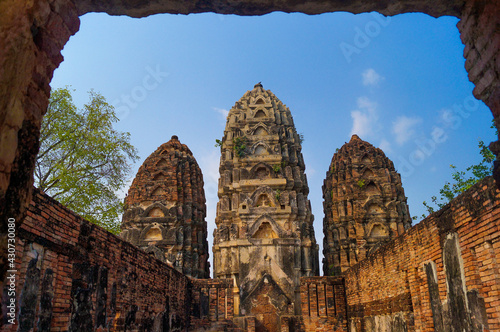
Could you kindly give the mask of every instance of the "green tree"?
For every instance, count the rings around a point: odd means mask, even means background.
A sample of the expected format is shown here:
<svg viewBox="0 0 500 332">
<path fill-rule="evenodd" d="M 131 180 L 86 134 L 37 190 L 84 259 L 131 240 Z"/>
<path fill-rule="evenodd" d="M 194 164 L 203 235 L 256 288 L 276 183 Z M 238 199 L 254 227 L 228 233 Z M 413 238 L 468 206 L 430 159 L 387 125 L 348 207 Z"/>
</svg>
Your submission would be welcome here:
<svg viewBox="0 0 500 332">
<path fill-rule="evenodd" d="M 136 149 L 130 144 L 130 134 L 116 131 L 112 124 L 118 121 L 113 106 L 107 103 L 104 97 L 91 89 L 89 93 L 89 102 L 79 111 L 73 102 L 70 90 L 66 87 L 54 90 L 51 95 L 47 112 L 42 123 L 40 137 L 40 148 L 35 167 L 35 186 L 63 204 L 86 219 L 116 234 L 120 231 L 118 215 L 123 211 L 122 201 L 117 197 L 116 192 L 124 187 L 131 168 L 129 162 L 135 162 L 138 158 Z"/>
<path fill-rule="evenodd" d="M 495 156 L 486 144 L 481 140 L 479 140 L 478 145 L 482 159 L 480 163 L 467 167 L 465 171 L 457 170 L 456 166 L 450 164 L 450 168 L 453 170 L 452 177 L 452 182 L 447 181 L 439 191 L 440 196 L 431 196 L 431 205 L 424 200 L 423 204 L 429 214 L 435 212 L 435 206 L 440 209 L 454 198 L 467 190 L 475 184 L 486 177 L 492 175 L 493 169 L 493 163 L 496 158 Z M 423 213 L 422 218 L 427 217 Z"/>
</svg>

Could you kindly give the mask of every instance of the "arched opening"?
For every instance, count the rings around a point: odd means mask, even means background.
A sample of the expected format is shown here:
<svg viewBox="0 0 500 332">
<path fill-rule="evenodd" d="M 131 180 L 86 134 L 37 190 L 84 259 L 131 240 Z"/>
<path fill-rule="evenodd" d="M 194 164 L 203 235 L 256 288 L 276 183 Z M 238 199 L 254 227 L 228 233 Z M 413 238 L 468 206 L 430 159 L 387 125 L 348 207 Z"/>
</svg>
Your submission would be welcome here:
<svg viewBox="0 0 500 332">
<path fill-rule="evenodd" d="M 155 175 L 153 179 L 155 181 L 160 181 L 165 180 L 165 175 L 162 173 L 158 173 L 160 174 Z"/>
<path fill-rule="evenodd" d="M 264 111 L 262 110 L 258 110 L 255 115 L 255 118 L 261 118 L 266 117 L 266 115 Z"/>
<path fill-rule="evenodd" d="M 368 178 L 374 177 L 375 176 L 374 172 L 370 169 L 368 167 L 368 170 L 367 168 L 363 174 L 363 177 Z"/>
<path fill-rule="evenodd" d="M 259 228 L 254 234 L 252 237 L 254 238 L 263 239 L 269 239 L 278 238 L 278 236 L 274 230 L 273 231 L 272 227 L 269 222 L 265 221 L 264 223 L 263 221 Z"/>
<path fill-rule="evenodd" d="M 267 194 L 260 194 L 258 198 L 255 205 L 257 207 L 272 207 L 273 205 L 271 200 Z"/>
<path fill-rule="evenodd" d="M 168 166 L 168 162 L 164 159 L 161 159 L 161 160 L 157 162 L 156 167 L 159 168 L 167 167 Z"/>
<path fill-rule="evenodd" d="M 379 214 L 384 213 L 384 212 L 383 208 L 379 205 L 375 203 L 371 204 L 370 204 L 367 210 L 368 213 L 371 214 Z"/>
<path fill-rule="evenodd" d="M 361 160 L 361 163 L 365 165 L 370 164 L 371 164 L 372 161 L 368 155 L 364 155 Z"/>
<path fill-rule="evenodd" d="M 265 178 L 270 178 L 270 174 L 269 170 L 265 167 L 260 167 L 256 169 L 255 174 L 255 178 L 262 180 L 267 179 Z"/>
<path fill-rule="evenodd" d="M 165 190 L 162 188 L 161 187 L 157 187 L 156 190 L 155 188 L 151 194 L 153 196 L 161 196 L 165 194 Z"/>
<path fill-rule="evenodd" d="M 370 237 L 386 237 L 388 236 L 387 229 L 383 226 L 380 224 L 375 224 L 372 228 L 370 235 Z"/>
<path fill-rule="evenodd" d="M 147 232 L 144 238 L 144 240 L 149 241 L 160 241 L 163 239 L 162 234 L 160 229 L 156 227 L 153 227 Z"/>
<path fill-rule="evenodd" d="M 370 183 L 366 186 L 364 191 L 369 195 L 380 195 L 381 193 L 377 186 L 372 182 L 373 183 Z"/>
<path fill-rule="evenodd" d="M 164 214 L 161 208 L 157 207 L 155 207 L 149 211 L 148 215 L 149 217 L 158 218 L 164 217 Z"/>
<path fill-rule="evenodd" d="M 269 153 L 265 146 L 261 145 L 260 145 L 256 147 L 255 150 L 254 154 L 257 155 L 269 155 Z"/>
<path fill-rule="evenodd" d="M 265 136 L 269 135 L 269 134 L 266 129 L 262 128 L 264 127 L 259 127 L 254 131 L 254 135 L 259 136 Z"/>
</svg>

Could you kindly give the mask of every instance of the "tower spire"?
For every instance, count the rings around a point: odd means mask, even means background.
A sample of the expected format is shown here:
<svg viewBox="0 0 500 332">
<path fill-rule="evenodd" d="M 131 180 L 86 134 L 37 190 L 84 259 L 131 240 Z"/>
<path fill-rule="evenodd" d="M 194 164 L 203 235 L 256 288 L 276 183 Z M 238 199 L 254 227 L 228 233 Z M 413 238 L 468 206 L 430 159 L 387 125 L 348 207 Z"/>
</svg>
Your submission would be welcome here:
<svg viewBox="0 0 500 332">
<path fill-rule="evenodd" d="M 350 141 L 342 146 L 334 155 L 323 186 L 324 210 L 325 215 L 323 224 L 324 234 L 324 253 L 323 270 L 326 275 L 338 275 L 370 254 L 382 244 L 399 235 L 412 225 L 400 176 L 395 170 L 393 163 L 385 155 L 382 150 L 362 140 L 356 135 L 352 135 Z"/>
<path fill-rule="evenodd" d="M 269 329 L 274 330 L 271 323 L 281 315 L 292 315 L 300 310 L 300 301 L 296 299 L 300 285 L 300 277 L 319 275 L 318 248 L 314 235 L 313 217 L 307 196 L 309 192 L 299 136 L 296 131 L 290 111 L 270 90 L 264 90 L 259 82 L 239 100 L 229 112 L 221 148 L 220 174 L 216 222 L 217 228 L 214 232 L 214 277 L 219 278 L 233 278 L 236 289 L 235 310 L 241 314 L 256 316 L 262 325 L 270 324 Z M 262 298 L 272 299 L 273 303 L 260 302 Z"/>
<path fill-rule="evenodd" d="M 205 198 L 202 173 L 195 159 L 187 146 L 180 143 L 177 136 L 173 135 L 169 141 L 163 144 L 144 161 L 132 183 L 125 200 L 121 237 L 135 245 L 153 254 L 159 259 L 170 264 L 180 272 L 198 278 L 209 278 L 209 272 L 207 232 Z"/>
</svg>

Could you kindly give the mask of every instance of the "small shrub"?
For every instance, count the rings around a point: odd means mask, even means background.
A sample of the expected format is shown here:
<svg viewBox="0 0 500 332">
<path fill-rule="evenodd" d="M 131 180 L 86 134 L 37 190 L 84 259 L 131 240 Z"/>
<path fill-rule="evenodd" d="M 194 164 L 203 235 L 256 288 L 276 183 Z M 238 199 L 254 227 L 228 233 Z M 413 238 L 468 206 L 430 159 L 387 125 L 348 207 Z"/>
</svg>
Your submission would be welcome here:
<svg viewBox="0 0 500 332">
<path fill-rule="evenodd" d="M 233 140 L 233 149 L 240 159 L 246 155 L 246 144 L 245 146 L 246 141 L 246 137 L 244 135 L 242 138 L 238 137 L 234 139 Z"/>
</svg>

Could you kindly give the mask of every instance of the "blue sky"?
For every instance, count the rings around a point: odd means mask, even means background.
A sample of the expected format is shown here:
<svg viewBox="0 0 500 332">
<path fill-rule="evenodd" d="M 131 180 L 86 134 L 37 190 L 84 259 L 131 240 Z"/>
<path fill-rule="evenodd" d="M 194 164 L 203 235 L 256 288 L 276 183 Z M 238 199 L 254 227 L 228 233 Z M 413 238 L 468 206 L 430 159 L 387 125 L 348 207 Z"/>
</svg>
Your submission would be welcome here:
<svg viewBox="0 0 500 332">
<path fill-rule="evenodd" d="M 480 160 L 477 143 L 480 138 L 488 143 L 494 140 L 494 131 L 489 128 L 492 117 L 488 107 L 472 97 L 473 85 L 469 82 L 464 67 L 463 48 L 456 25 L 458 19 L 451 17 L 434 18 L 421 14 L 406 14 L 388 18 L 372 13 L 356 15 L 341 13 L 314 15 L 273 13 L 259 17 L 245 17 L 210 14 L 182 15 L 157 15 L 141 19 L 94 14 L 82 16 L 80 31 L 70 39 L 63 51 L 64 61 L 56 71 L 51 86 L 55 88 L 71 85 L 75 91 L 74 100 L 79 107 L 87 101 L 90 88 L 100 92 L 115 106 L 120 119 L 117 128 L 131 133 L 132 143 L 138 148 L 141 159 L 134 167 L 132 178 L 146 157 L 174 134 L 191 149 L 204 174 L 210 247 L 214 226 L 219 156 L 214 139 L 222 137 L 227 112 L 242 95 L 260 81 L 290 108 L 298 132 L 304 135 L 303 151 L 310 190 L 309 196 L 315 218 L 316 239 L 322 251 L 322 224 L 323 216 L 321 187 L 334 152 L 356 133 L 363 139 L 384 150 L 403 176 L 403 183 L 411 214 L 419 216 L 425 212 L 421 202 L 438 193 L 444 182 L 451 179 L 450 163 L 461 169 Z"/>
</svg>

